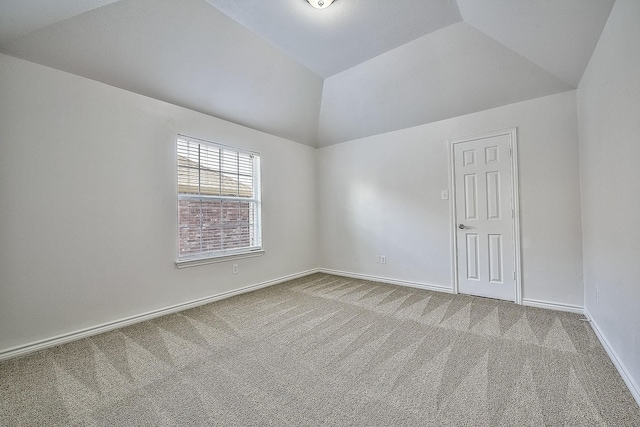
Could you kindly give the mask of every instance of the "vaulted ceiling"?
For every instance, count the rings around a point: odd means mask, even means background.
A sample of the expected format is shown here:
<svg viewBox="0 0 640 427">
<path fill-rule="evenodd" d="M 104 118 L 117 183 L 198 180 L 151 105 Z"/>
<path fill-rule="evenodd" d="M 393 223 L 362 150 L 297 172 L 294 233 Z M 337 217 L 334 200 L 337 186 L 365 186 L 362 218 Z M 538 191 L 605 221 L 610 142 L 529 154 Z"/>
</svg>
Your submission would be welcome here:
<svg viewBox="0 0 640 427">
<path fill-rule="evenodd" d="M 319 147 L 440 120 L 576 88 L 597 43 L 615 0 L 336 0 L 328 9 L 316 10 L 303 0 L 81 0 L 3 0 L 0 4 L 0 51 L 8 54 L 182 106 L 312 146 Z"/>
</svg>

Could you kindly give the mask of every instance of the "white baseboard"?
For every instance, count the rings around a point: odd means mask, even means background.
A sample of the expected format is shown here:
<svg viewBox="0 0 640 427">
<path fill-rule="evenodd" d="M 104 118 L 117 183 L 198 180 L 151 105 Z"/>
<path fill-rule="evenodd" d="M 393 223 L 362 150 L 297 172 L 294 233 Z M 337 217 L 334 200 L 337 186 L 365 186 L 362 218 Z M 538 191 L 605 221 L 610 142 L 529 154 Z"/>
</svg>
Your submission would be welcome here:
<svg viewBox="0 0 640 427">
<path fill-rule="evenodd" d="M 129 317 L 73 332 L 19 346 L 0 351 L 0 361 L 25 355 L 40 350 L 74 341 L 155 318 L 185 310 L 234 296 L 270 286 L 280 283 L 309 275 L 319 271 L 319 269 L 312 269 L 302 272 L 285 276 L 271 280 L 230 291 L 172 306 Z"/>
<path fill-rule="evenodd" d="M 410 287 L 427 290 L 449 293 L 453 293 L 453 289 L 444 286 L 401 280 L 387 278 L 362 274 L 341 271 L 323 268 L 319 268 L 318 272 L 323 273 L 346 277 L 391 284 Z"/>
<path fill-rule="evenodd" d="M 523 298 L 522 305 L 533 307 L 555 310 L 560 311 L 570 312 L 580 314 L 584 314 L 584 308 L 580 306 L 571 305 L 569 304 L 557 303 L 539 300 Z"/>
<path fill-rule="evenodd" d="M 588 311 L 585 308 L 585 315 L 588 319 L 591 326 L 603 347 L 625 383 L 638 405 L 640 406 L 640 388 L 633 378 L 628 372 L 624 365 L 620 360 L 616 352 L 611 346 L 597 324 L 590 315 Z"/>
</svg>

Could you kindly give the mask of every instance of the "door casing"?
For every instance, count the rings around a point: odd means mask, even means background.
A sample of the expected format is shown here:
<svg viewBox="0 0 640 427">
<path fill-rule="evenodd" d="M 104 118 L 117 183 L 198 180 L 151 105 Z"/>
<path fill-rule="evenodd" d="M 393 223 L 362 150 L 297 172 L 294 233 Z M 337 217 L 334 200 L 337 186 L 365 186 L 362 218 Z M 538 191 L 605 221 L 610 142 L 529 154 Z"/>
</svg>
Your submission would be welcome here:
<svg viewBox="0 0 640 427">
<path fill-rule="evenodd" d="M 510 140 L 511 158 L 511 206 L 514 212 L 514 216 L 512 224 L 513 228 L 513 237 L 515 280 L 515 289 L 514 302 L 517 304 L 522 304 L 522 286 L 520 228 L 519 188 L 518 167 L 518 157 L 517 128 L 511 128 L 506 130 L 494 131 L 452 140 L 449 141 L 449 169 L 450 173 L 449 180 L 450 195 L 449 199 L 450 211 L 451 215 L 450 220 L 451 257 L 452 261 L 453 293 L 459 294 L 458 262 L 457 231 L 457 219 L 455 177 L 454 150 L 456 144 L 494 137 L 501 136 L 509 136 Z"/>
</svg>

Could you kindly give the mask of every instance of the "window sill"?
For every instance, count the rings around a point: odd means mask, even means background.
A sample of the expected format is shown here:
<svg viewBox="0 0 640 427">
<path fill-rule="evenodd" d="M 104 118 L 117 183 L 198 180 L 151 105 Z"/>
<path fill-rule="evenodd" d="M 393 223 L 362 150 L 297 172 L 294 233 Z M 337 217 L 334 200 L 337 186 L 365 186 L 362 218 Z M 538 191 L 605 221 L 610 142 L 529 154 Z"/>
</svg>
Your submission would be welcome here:
<svg viewBox="0 0 640 427">
<path fill-rule="evenodd" d="M 265 250 L 255 250 L 251 251 L 219 256 L 208 258 L 204 258 L 180 261 L 175 262 L 176 266 L 180 269 L 190 267 L 223 262 L 239 259 L 258 257 L 265 254 Z"/>
</svg>

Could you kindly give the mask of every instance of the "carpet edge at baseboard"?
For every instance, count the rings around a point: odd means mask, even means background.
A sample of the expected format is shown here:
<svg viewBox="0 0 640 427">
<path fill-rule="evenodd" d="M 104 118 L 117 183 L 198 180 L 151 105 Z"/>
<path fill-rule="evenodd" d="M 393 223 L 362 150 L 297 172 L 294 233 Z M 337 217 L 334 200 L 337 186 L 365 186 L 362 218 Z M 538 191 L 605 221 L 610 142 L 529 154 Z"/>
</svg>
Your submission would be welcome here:
<svg viewBox="0 0 640 427">
<path fill-rule="evenodd" d="M 590 314 L 586 308 L 585 308 L 584 312 L 591 326 L 610 359 L 625 383 L 627 387 L 639 406 L 640 406 L 640 387 L 635 382 L 632 376 L 631 376 L 613 348 L 608 341 L 598 325 Z"/>
<path fill-rule="evenodd" d="M 584 314 L 584 307 L 580 306 L 562 303 L 558 303 L 533 299 L 523 298 L 522 305 L 533 307 L 569 312 L 579 314 Z"/>
<path fill-rule="evenodd" d="M 88 337 L 145 321 L 166 315 L 175 313 L 206 304 L 249 292 L 264 288 L 319 272 L 320 269 L 315 268 L 301 272 L 296 273 L 237 289 L 194 300 L 147 312 L 72 332 L 36 341 L 26 344 L 10 348 L 4 350 L 0 350 L 0 361 L 6 360 L 26 355 L 37 351 L 75 341 Z"/>
<path fill-rule="evenodd" d="M 319 268 L 317 272 L 339 276 L 359 279 L 376 282 L 405 286 L 420 289 L 441 292 L 452 294 L 454 293 L 453 289 L 445 286 L 402 280 L 362 274 L 324 268 Z"/>
</svg>

